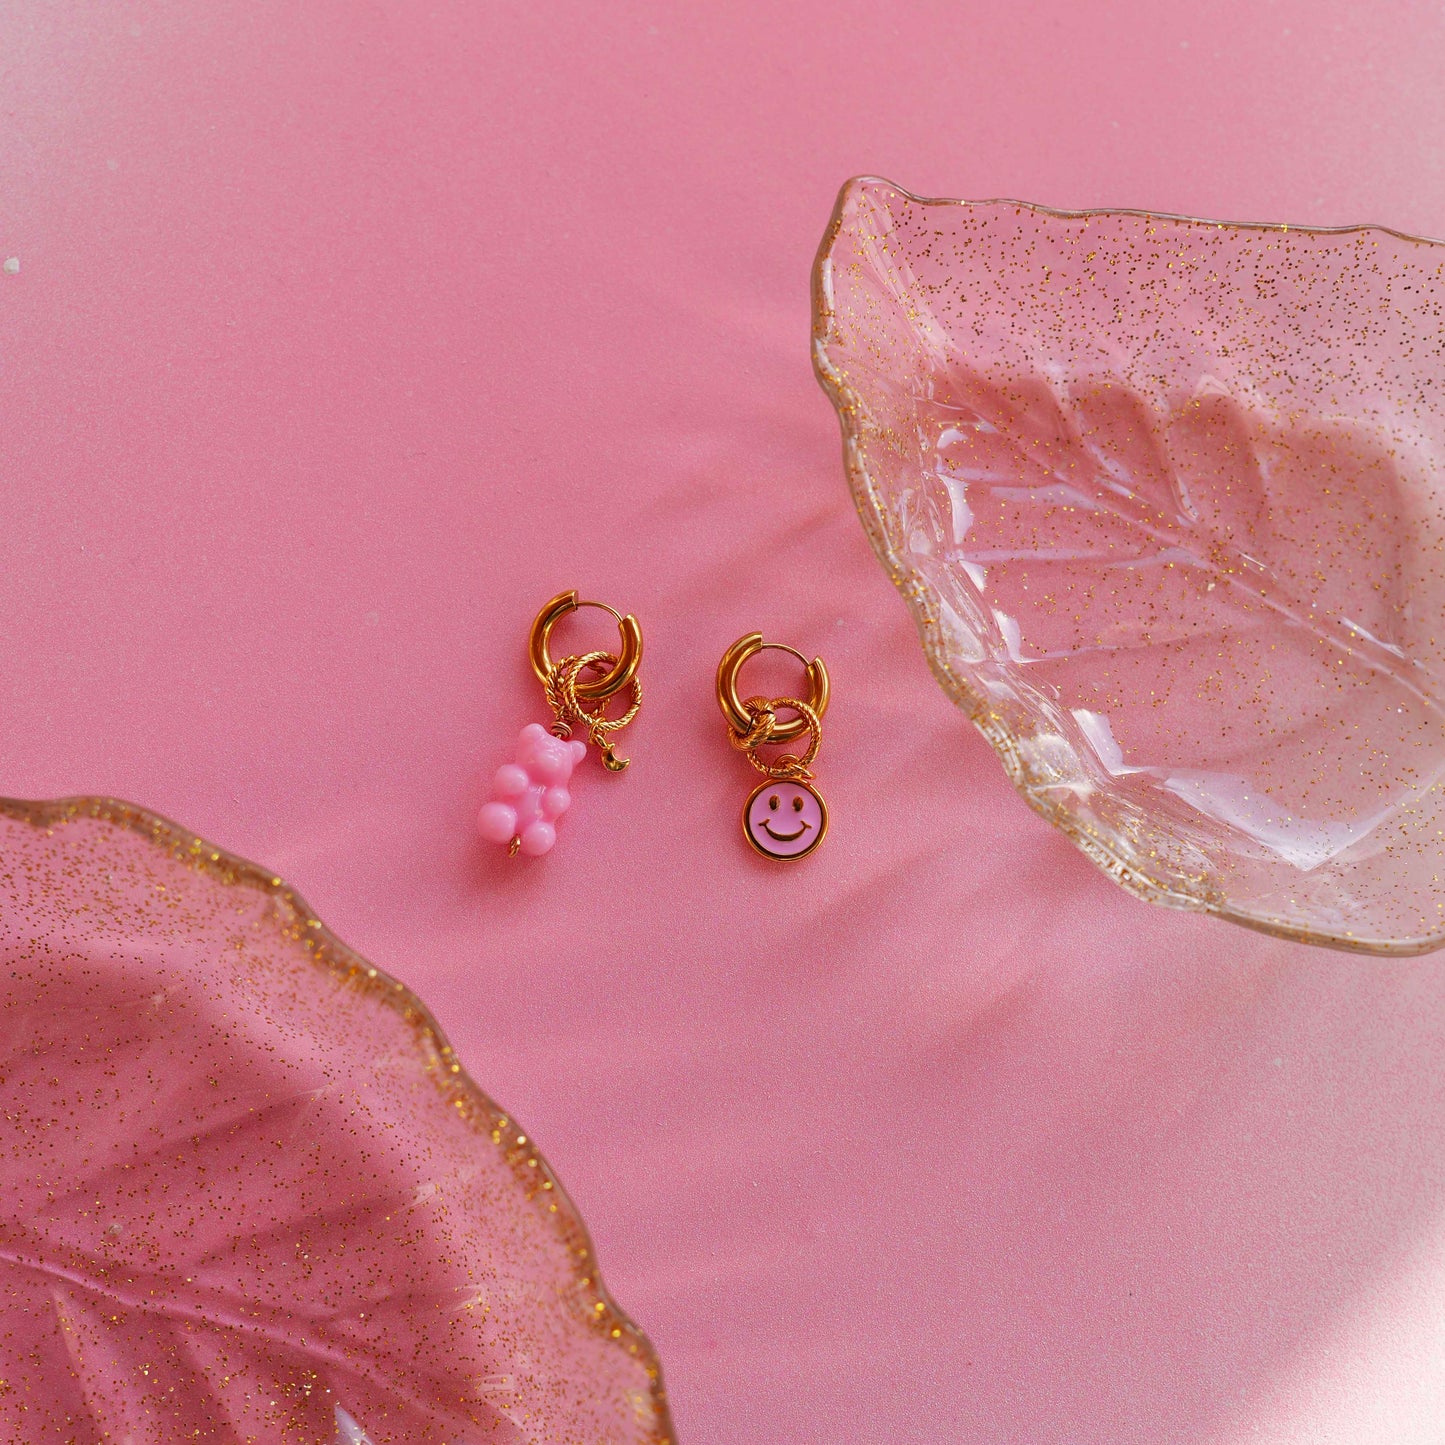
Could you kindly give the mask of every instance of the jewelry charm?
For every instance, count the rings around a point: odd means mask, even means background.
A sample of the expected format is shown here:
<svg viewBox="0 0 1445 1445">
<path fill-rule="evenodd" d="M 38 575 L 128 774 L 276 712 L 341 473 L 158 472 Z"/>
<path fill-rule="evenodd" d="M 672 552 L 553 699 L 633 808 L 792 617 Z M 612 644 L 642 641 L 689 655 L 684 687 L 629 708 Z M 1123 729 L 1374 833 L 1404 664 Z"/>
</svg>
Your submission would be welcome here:
<svg viewBox="0 0 1445 1445">
<path fill-rule="evenodd" d="M 572 736 L 574 728 L 581 728 L 598 749 L 604 766 L 614 774 L 629 767 L 629 759 L 618 757 L 608 737 L 633 721 L 641 706 L 641 686 L 638 675 L 642 652 L 641 626 L 631 614 L 624 616 L 605 604 L 581 601 L 573 590 L 554 597 L 537 616 L 531 630 L 528 655 L 555 717 L 550 729 L 531 722 L 520 734 L 516 761 L 501 766 L 493 780 L 492 799 L 480 809 L 477 827 L 482 840 L 507 845 L 509 853 L 539 856 L 551 850 L 556 840 L 555 824 L 571 803 L 567 785 L 575 768 L 586 755 L 586 744 Z M 549 648 L 550 634 L 558 619 L 580 607 L 599 607 L 617 619 L 621 640 L 619 654 L 594 651 L 553 661 Z M 623 688 L 631 688 L 632 702 L 619 717 L 606 717 L 609 699 Z"/>
<path fill-rule="evenodd" d="M 728 724 L 730 744 L 746 753 L 751 764 L 765 779 L 751 794 L 743 807 L 742 828 L 749 844 L 761 855 L 780 862 L 803 858 L 816 849 L 828 831 L 828 811 L 824 799 L 812 785 L 812 766 L 821 745 L 821 719 L 829 703 L 829 678 L 821 658 L 810 662 L 797 650 L 784 644 L 766 643 L 759 632 L 740 638 L 723 656 L 717 672 L 717 699 Z M 809 684 L 809 699 L 752 697 L 740 699 L 736 680 L 743 663 L 767 647 L 788 652 L 804 664 Z M 769 760 L 757 752 L 765 745 L 787 743 L 810 734 L 809 744 L 801 754 L 784 753 Z M 780 721 L 779 711 L 792 712 L 796 716 Z"/>
</svg>

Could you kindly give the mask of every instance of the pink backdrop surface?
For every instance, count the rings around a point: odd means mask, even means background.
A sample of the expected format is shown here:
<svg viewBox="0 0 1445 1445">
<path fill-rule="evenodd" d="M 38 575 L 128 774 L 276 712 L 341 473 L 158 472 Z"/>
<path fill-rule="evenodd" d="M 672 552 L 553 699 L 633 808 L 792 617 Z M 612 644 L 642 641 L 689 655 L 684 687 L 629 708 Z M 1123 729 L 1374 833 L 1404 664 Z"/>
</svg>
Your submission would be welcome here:
<svg viewBox="0 0 1445 1445">
<path fill-rule="evenodd" d="M 478 1080 L 537 1136 L 595 1234 L 609 1286 L 661 1350 L 682 1442 L 1436 1442 L 1445 1414 L 1445 969 L 1316 952 L 1127 898 L 1030 813 L 928 675 L 901 606 L 867 549 L 844 486 L 834 416 L 809 372 L 807 270 L 841 180 L 878 171 L 918 192 L 1445 232 L 1445 16 L 1414 3 L 739 4 L 87 3 L 0 15 L 0 253 L 19 262 L 0 273 L 0 627 L 6 662 L 0 781 L 11 796 L 106 792 L 139 801 L 286 875 L 341 936 L 429 1000 Z M 646 700 L 625 778 L 582 772 L 554 854 L 516 863 L 474 842 L 471 818 L 522 722 L 544 715 L 522 648 L 535 607 L 569 585 L 638 613 L 647 634 Z M 736 816 L 752 775 L 723 742 L 710 679 L 723 646 L 754 627 L 825 657 L 836 684 L 819 771 L 833 832 L 807 864 L 778 869 L 746 850 Z"/>
</svg>

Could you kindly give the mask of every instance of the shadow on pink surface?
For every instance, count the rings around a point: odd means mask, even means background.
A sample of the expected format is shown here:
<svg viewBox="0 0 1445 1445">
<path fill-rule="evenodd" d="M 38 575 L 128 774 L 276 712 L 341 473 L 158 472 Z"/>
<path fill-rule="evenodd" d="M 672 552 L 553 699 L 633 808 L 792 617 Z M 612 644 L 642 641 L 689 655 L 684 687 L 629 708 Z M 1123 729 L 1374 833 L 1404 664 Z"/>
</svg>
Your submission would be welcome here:
<svg viewBox="0 0 1445 1445">
<path fill-rule="evenodd" d="M 1049 964 L 1037 965 L 996 939 L 967 949 L 988 976 L 976 981 L 944 963 L 922 969 L 913 1001 L 879 999 L 867 941 L 896 927 L 880 885 L 850 913 L 860 926 L 841 978 L 785 967 L 771 987 L 765 1036 L 745 1057 L 722 1051 L 689 1063 L 691 1098 L 668 1106 L 696 1118 L 711 1100 L 736 1101 L 736 1111 L 666 1164 L 711 1201 L 709 1247 L 661 1249 L 678 1267 L 654 1271 L 636 1301 L 679 1377 L 710 1376 L 713 1358 L 750 1382 L 737 1404 L 751 1438 L 786 1417 L 799 1439 L 1137 1442 L 1299 1438 L 1283 1422 L 1335 1367 L 1329 1353 L 1439 1232 L 1445 1189 L 1445 1112 L 1441 1095 L 1445 979 L 1420 964 L 1366 964 L 1270 943 L 1245 962 L 1209 955 L 1222 926 L 1190 928 L 1196 948 L 1147 957 L 1127 945 L 1117 967 L 1078 968 L 1084 941 L 1066 920 L 1047 929 Z M 1435 1395 L 1427 1351 L 1393 1339 L 1392 1385 Z M 688 1297 L 686 1338 L 653 1311 L 652 1292 Z"/>
<path fill-rule="evenodd" d="M 1407 3 L 947 3 L 500 5 L 77 2 L 0 11 L 5 199 L 0 279 L 5 791 L 34 797 L 102 791 L 138 798 L 292 879 L 340 935 L 425 997 L 475 1076 L 537 1135 L 595 1234 L 609 1286 L 660 1348 L 682 1445 L 1160 1445 L 1422 1444 L 1445 1410 L 1444 1263 L 1426 1258 L 1441 1226 L 1441 966 L 1342 960 L 1124 898 L 1023 806 L 934 684 L 846 499 L 834 418 L 808 372 L 808 266 L 842 177 L 874 170 L 922 191 L 1332 223 L 1374 218 L 1425 234 L 1445 232 L 1438 14 Z M 556 848 L 540 863 L 479 847 L 474 822 L 502 748 L 544 711 L 522 649 L 536 605 L 571 584 L 635 611 L 647 629 L 646 698 L 623 779 L 580 766 Z M 824 657 L 836 681 L 819 774 L 832 816 L 827 846 L 788 873 L 750 855 L 737 829 L 750 771 L 721 739 L 711 674 L 725 645 L 758 626 Z"/>
<path fill-rule="evenodd" d="M 702 856 L 654 855 L 644 875 L 609 872 L 606 938 L 595 932 L 566 975 L 543 973 L 528 925 L 577 885 L 485 858 L 454 880 L 493 925 L 490 986 L 516 1001 L 524 1022 L 498 1024 L 491 1043 L 498 1074 L 528 1080 L 528 1116 L 568 1173 L 575 1150 L 590 1198 L 606 1199 L 600 1248 L 664 1354 L 683 1440 L 1118 1442 L 1428 1438 L 1441 1386 L 1430 1360 L 1438 1333 L 1410 1276 L 1440 1233 L 1445 1186 L 1445 976 L 1428 961 L 1365 960 L 1275 940 L 1202 917 L 1154 908 L 1122 895 L 1020 803 L 961 719 L 927 711 L 928 686 L 901 617 L 883 640 L 843 628 L 826 654 L 845 704 L 831 712 L 835 862 L 787 879 L 732 838 L 747 771 L 725 757 L 696 777 L 696 809 L 718 832 L 690 843 Z M 650 738 L 632 791 L 583 784 L 570 847 L 590 855 L 662 804 L 679 767 L 721 745 L 702 712 L 675 736 Z M 689 1402 L 727 1398 L 727 1425 Z M 581 1092 L 590 1104 L 580 1130 L 567 1102 Z M 900 727 L 911 706 L 929 726 Z"/>
</svg>

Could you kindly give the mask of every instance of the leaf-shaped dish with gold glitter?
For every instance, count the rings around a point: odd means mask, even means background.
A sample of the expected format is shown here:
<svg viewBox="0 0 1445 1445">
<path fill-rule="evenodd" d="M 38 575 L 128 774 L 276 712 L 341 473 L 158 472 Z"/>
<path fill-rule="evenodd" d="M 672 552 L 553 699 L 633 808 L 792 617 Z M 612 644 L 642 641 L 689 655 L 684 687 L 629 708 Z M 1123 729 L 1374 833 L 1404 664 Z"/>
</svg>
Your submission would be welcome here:
<svg viewBox="0 0 1445 1445">
<path fill-rule="evenodd" d="M 872 543 L 911 608 L 935 675 L 993 745 L 1023 797 L 1122 885 L 1150 900 L 1197 908 L 1286 937 L 1375 953 L 1418 953 L 1445 943 L 1445 397 L 1445 245 L 1371 227 L 1329 230 L 1223 224 L 1129 212 L 1064 213 L 1019 203 L 923 200 L 877 178 L 845 185 L 814 269 L 814 350 L 817 373 L 841 415 L 848 476 Z"/>
<path fill-rule="evenodd" d="M 657 1362 L 648 1343 L 603 1292 L 585 1230 L 532 1141 L 474 1086 L 419 999 L 338 942 L 284 883 L 144 811 L 104 799 L 0 804 L 0 1193 L 0 1439 L 19 1441 L 323 1445 L 666 1444 L 670 1435 Z"/>
</svg>

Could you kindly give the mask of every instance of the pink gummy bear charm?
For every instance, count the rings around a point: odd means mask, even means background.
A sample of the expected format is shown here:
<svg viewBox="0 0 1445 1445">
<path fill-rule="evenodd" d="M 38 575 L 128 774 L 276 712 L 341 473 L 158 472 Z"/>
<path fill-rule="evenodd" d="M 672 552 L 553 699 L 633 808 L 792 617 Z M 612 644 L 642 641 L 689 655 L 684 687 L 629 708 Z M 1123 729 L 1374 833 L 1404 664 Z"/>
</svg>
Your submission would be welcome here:
<svg viewBox="0 0 1445 1445">
<path fill-rule="evenodd" d="M 512 845 L 528 856 L 541 856 L 550 850 L 556 841 L 555 821 L 571 804 L 566 785 L 574 769 L 587 752 L 584 742 L 558 739 L 539 723 L 526 726 L 520 734 L 516 761 L 500 767 L 493 780 L 493 799 L 483 806 L 478 817 L 478 830 L 484 841 Z"/>
</svg>

